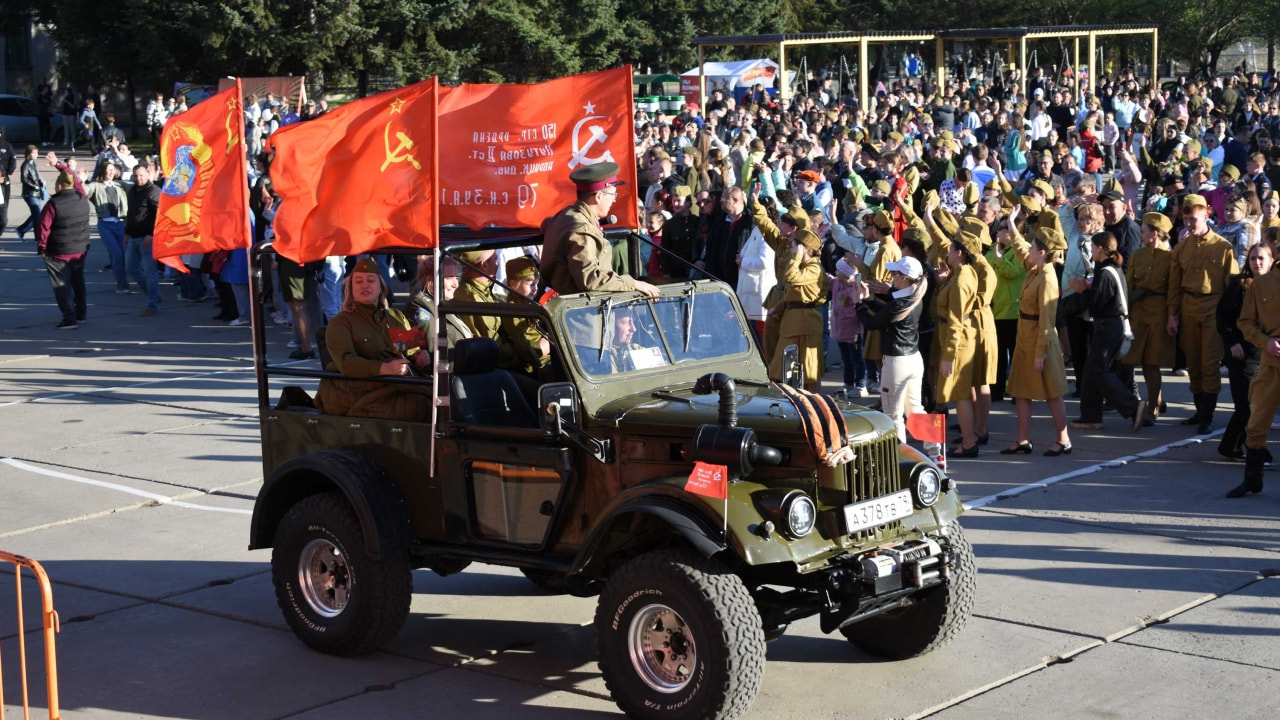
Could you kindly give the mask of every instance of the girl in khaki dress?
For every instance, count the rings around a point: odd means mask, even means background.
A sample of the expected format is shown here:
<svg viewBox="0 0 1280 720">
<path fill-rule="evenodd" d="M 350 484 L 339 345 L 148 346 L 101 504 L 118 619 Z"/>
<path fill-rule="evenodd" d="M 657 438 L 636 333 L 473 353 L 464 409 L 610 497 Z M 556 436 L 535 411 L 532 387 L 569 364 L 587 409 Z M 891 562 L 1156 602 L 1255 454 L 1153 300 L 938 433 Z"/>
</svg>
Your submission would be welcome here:
<svg viewBox="0 0 1280 720">
<path fill-rule="evenodd" d="M 935 332 L 939 335 L 941 347 L 936 396 L 937 402 L 954 402 L 962 433 L 962 446 L 948 453 L 954 458 L 970 458 L 978 456 L 977 438 L 974 429 L 974 405 L 972 397 L 975 382 L 974 369 L 977 329 L 974 315 L 979 305 L 977 272 L 974 267 L 975 259 L 981 252 L 981 242 L 978 236 L 961 231 L 950 247 L 947 257 L 948 267 L 940 271 L 940 279 L 946 277 L 945 284 L 938 290 L 936 315 L 939 323 Z"/>
<path fill-rule="evenodd" d="M 1167 334 L 1168 311 L 1167 298 L 1169 286 L 1171 255 L 1168 237 L 1173 225 L 1168 217 L 1159 213 L 1151 212 L 1143 215 L 1141 229 L 1142 247 L 1135 251 L 1127 268 L 1126 277 L 1131 297 L 1130 320 L 1134 337 L 1129 352 L 1121 359 L 1122 363 L 1135 366 L 1141 365 L 1146 386 L 1148 403 L 1144 426 L 1154 425 L 1156 416 L 1163 405 L 1161 367 L 1172 367 L 1175 360 L 1174 340 Z"/>
<path fill-rule="evenodd" d="M 1057 434 L 1055 446 L 1043 454 L 1051 457 L 1069 454 L 1071 449 L 1064 396 L 1068 388 L 1065 365 L 1056 325 L 1059 286 L 1054 264 L 1063 258 L 1068 243 L 1059 231 L 1036 227 L 1032 244 L 1028 247 L 1024 240 L 1016 240 L 1018 255 L 1024 256 L 1028 271 L 1020 298 L 1017 338 L 1009 374 L 1007 392 L 1015 398 L 1018 421 L 1018 440 L 1016 444 L 1002 450 L 1002 454 L 1030 454 L 1033 450 L 1030 435 L 1033 400 L 1047 401 Z"/>
</svg>

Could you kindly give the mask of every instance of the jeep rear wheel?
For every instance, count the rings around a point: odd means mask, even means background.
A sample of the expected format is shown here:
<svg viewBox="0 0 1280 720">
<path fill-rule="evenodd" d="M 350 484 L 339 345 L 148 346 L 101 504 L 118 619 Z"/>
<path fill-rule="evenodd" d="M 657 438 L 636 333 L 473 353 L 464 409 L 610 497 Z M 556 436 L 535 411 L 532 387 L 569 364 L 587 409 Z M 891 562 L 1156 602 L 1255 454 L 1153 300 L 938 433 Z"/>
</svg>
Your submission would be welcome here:
<svg viewBox="0 0 1280 720">
<path fill-rule="evenodd" d="M 951 555 L 951 576 L 946 582 L 915 594 L 912 605 L 877 615 L 841 630 L 842 634 L 859 649 L 876 656 L 896 660 L 905 659 L 925 654 L 942 647 L 957 635 L 971 617 L 976 595 L 976 565 L 971 547 L 957 522 L 948 525 L 947 537 Z"/>
<path fill-rule="evenodd" d="M 659 550 L 637 557 L 621 567 L 608 580 L 601 595 L 595 618 L 596 642 L 600 669 L 616 703 L 629 717 L 674 720 L 729 720 L 746 711 L 758 692 L 763 674 L 766 650 L 760 617 L 752 598 L 740 578 L 717 563 L 687 550 Z"/>
<path fill-rule="evenodd" d="M 356 655 L 380 648 L 398 633 L 407 617 L 412 592 L 410 563 L 407 554 L 376 561 L 368 556 L 359 524 L 345 497 L 339 493 L 324 493 L 303 498 L 286 513 L 276 530 L 272 560 L 272 576 L 279 605 L 291 629 L 305 644 L 319 651 L 337 655 Z"/>
</svg>

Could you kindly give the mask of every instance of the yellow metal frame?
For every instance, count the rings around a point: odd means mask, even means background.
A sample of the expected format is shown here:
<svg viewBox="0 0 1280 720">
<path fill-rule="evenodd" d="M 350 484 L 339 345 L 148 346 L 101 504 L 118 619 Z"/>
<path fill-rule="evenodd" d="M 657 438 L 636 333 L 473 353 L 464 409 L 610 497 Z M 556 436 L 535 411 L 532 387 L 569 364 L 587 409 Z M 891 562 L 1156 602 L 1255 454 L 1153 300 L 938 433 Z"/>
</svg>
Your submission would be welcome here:
<svg viewBox="0 0 1280 720">
<path fill-rule="evenodd" d="M 30 714 L 27 672 L 27 661 L 22 589 L 22 569 L 26 568 L 32 572 L 41 592 L 41 613 L 44 639 L 48 712 L 50 720 L 60 720 L 55 637 L 60 630 L 59 616 L 53 606 L 51 584 L 47 575 L 39 563 L 34 560 L 0 550 L 0 560 L 13 564 L 17 602 L 17 640 L 19 647 L 23 718 L 29 720 Z M 4 714 L 3 669 L 0 665 L 0 715 Z"/>
<path fill-rule="evenodd" d="M 1096 92 L 1097 68 L 1095 62 L 1098 37 L 1118 35 L 1150 35 L 1152 44 L 1151 59 L 1153 86 L 1158 82 L 1158 29 L 1153 26 L 1083 26 L 1078 30 L 1062 27 L 995 28 L 959 30 L 847 33 L 821 33 L 739 36 L 708 36 L 695 39 L 698 59 L 700 98 L 705 112 L 706 90 L 704 47 L 755 46 L 777 48 L 780 80 L 779 97 L 784 102 L 790 99 L 790 88 L 786 80 L 786 48 L 814 45 L 858 45 L 859 107 L 866 109 L 869 100 L 868 49 L 870 45 L 904 42 L 934 42 L 935 64 L 939 88 L 946 84 L 945 40 L 1008 40 L 1010 61 L 1014 59 L 1014 42 L 1018 45 L 1017 57 L 1020 80 L 1020 93 L 1025 95 L 1027 76 L 1027 40 L 1073 38 L 1073 67 L 1075 71 L 1075 96 L 1080 94 L 1080 38 L 1087 38 L 1089 65 L 1089 92 Z"/>
</svg>

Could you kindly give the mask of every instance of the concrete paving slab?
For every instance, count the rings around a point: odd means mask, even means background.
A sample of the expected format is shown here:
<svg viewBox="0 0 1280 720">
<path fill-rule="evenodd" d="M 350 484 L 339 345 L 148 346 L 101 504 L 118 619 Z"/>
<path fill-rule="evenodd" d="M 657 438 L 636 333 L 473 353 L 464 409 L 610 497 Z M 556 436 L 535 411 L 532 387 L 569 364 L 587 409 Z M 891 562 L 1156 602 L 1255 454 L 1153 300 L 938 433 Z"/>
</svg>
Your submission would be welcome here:
<svg viewBox="0 0 1280 720">
<path fill-rule="evenodd" d="M 64 718 L 160 717 L 199 720 L 253 720 L 279 717 L 356 694 L 370 687 L 388 685 L 438 671 L 440 667 L 380 652 L 359 658 L 336 658 L 311 651 L 285 633 L 183 610 L 150 604 L 67 626 L 58 638 L 59 672 Z M 143 642 L 146 651 L 134 651 Z"/>
<path fill-rule="evenodd" d="M 140 605 L 143 601 L 112 594 L 98 592 L 60 583 L 55 578 L 51 578 L 53 607 L 58 614 L 62 626 L 67 627 L 79 622 L 85 622 L 102 614 Z M 7 642 L 17 634 L 16 611 L 16 596 L 12 566 L 0 562 L 0 641 Z M 39 632 L 43 626 L 43 621 L 40 588 L 29 571 L 24 571 L 21 583 L 23 594 L 23 629 L 28 633 Z"/>
<path fill-rule="evenodd" d="M 839 635 L 822 635 L 816 617 L 792 625 L 781 639 L 769 644 L 764 683 L 748 718 L 802 719 L 837 716 L 848 719 L 902 717 L 943 702 L 974 687 L 993 683 L 1044 664 L 1046 656 L 1066 654 L 1092 643 L 1086 638 L 978 618 L 972 620 L 955 642 L 932 654 L 904 662 L 887 662 L 864 654 Z M 527 648 L 518 648 L 467 666 L 530 683 L 606 696 L 608 692 L 596 662 L 593 628 L 587 626 L 544 639 Z"/>
<path fill-rule="evenodd" d="M 961 520 L 975 553 L 979 569 L 977 614 L 1095 637 L 1107 637 L 1203 597 L 1233 591 L 1253 580 L 1261 570 L 1275 565 L 1275 554 L 1251 549 L 1215 546 L 1160 536 L 1124 533 L 1117 538 L 1115 531 L 1105 527 L 987 511 L 968 512 Z"/>
<path fill-rule="evenodd" d="M 171 381 L 189 376 L 232 370 L 249 371 L 246 363 L 218 358 L 187 357 L 150 352 L 144 347 L 124 347 L 109 349 L 96 349 L 88 347 L 85 352 L 37 357 L 7 362 L 1 367 L 6 381 L 44 388 L 51 394 L 99 391 L 161 381 Z"/>
<path fill-rule="evenodd" d="M 1091 718 L 1123 718 L 1127 720 L 1166 720 L 1170 718 L 1230 717 L 1234 720 L 1270 720 L 1275 717 L 1275 698 L 1280 696 L 1280 673 L 1231 663 L 1120 644 L 1110 644 L 1076 657 L 1072 663 L 1055 665 L 1019 681 L 978 696 L 929 717 L 939 720 L 1024 720 L 1029 717 L 1044 720 Z"/>
<path fill-rule="evenodd" d="M 449 669 L 396 685 L 388 691 L 370 692 L 301 714 L 298 720 L 347 720 L 351 718 L 378 718 L 382 720 L 419 720 L 424 717 L 463 718 L 470 720 L 589 720 L 625 717 L 611 701 L 508 680 L 464 669 Z"/>
<path fill-rule="evenodd" d="M 266 566 L 264 556 L 246 550 L 250 515 L 197 510 L 166 505 L 121 512 L 4 539 L 4 549 L 39 559 L 51 577 L 86 588 L 98 589 L 149 599 L 158 598 L 258 573 Z M 246 511 L 252 506 L 248 500 L 203 496 L 191 502 L 209 506 L 226 506 Z"/>
<path fill-rule="evenodd" d="M 1223 494 L 1242 480 L 1243 464 L 1227 461 L 1216 453 L 1216 442 L 1182 448 L 1137 463 L 1070 480 L 999 503 L 999 511 L 1028 516 L 1058 518 L 1102 524 L 1141 533 L 1153 533 L 1216 544 L 1250 547 L 1280 553 L 1280 528 L 1274 520 L 1280 516 L 1280 493 L 1266 492 L 1243 499 L 1226 499 Z M 1265 477 L 1280 489 L 1280 473 L 1268 472 Z M 1280 555 L 1272 566 L 1280 568 Z"/>
<path fill-rule="evenodd" d="M 1121 641 L 1127 644 L 1225 660 L 1280 671 L 1280 578 L 1263 579 L 1238 592 L 1223 597 L 1172 618 L 1166 623 L 1150 627 Z"/>
</svg>

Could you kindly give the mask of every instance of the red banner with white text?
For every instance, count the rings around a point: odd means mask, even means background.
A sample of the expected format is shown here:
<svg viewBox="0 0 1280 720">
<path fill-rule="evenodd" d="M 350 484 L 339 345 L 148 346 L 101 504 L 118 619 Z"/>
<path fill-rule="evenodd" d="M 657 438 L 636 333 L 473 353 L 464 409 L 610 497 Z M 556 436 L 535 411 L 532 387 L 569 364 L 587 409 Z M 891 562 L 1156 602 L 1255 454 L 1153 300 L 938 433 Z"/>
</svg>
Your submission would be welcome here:
<svg viewBox="0 0 1280 720">
<path fill-rule="evenodd" d="M 543 220 L 576 201 L 576 190 L 568 175 L 577 168 L 605 161 L 617 162 L 627 186 L 620 187 L 615 209 L 619 226 L 638 228 L 636 172 L 632 104 L 631 67 L 626 67 L 572 76 L 533 85 L 468 84 L 439 88 L 439 204 L 441 225 L 458 224 L 477 229 L 487 226 L 538 228 Z"/>
</svg>

